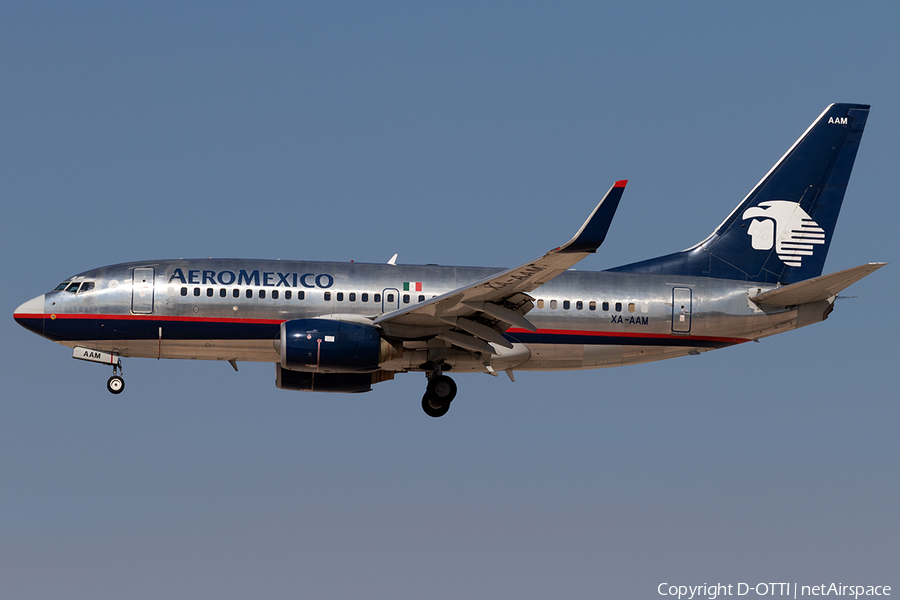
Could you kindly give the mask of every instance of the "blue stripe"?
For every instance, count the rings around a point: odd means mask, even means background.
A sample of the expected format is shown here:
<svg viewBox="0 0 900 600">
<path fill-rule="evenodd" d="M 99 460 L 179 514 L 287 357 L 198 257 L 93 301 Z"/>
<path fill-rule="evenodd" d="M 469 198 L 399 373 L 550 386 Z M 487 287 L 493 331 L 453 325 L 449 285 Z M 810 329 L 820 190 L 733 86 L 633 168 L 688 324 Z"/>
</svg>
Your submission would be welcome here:
<svg viewBox="0 0 900 600">
<path fill-rule="evenodd" d="M 529 333 L 505 334 L 507 339 L 514 343 L 533 344 L 578 345 L 590 345 L 603 346 L 607 345 L 640 346 L 694 347 L 713 348 L 721 348 L 733 345 L 733 342 L 701 339 L 682 336 L 663 337 L 665 338 L 609 335 L 598 336 L 593 335 Z"/>
<path fill-rule="evenodd" d="M 172 340 L 224 340 L 228 339 L 241 340 L 274 339 L 278 336 L 281 324 L 261 323 L 230 323 L 222 321 L 176 321 L 163 319 L 155 320 L 121 320 L 97 318 L 99 319 L 44 319 L 44 336 L 56 340 L 157 340 L 160 335 L 159 328 L 163 329 L 162 338 Z"/>
</svg>

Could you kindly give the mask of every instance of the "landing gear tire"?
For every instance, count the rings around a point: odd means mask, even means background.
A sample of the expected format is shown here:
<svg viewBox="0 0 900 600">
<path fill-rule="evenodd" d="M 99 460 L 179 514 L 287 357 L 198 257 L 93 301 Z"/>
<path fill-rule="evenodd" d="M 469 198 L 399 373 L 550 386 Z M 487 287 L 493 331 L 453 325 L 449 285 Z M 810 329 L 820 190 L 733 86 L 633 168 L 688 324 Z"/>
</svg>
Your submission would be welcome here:
<svg viewBox="0 0 900 600">
<path fill-rule="evenodd" d="M 455 397 L 457 392 L 457 387 L 453 379 L 447 376 L 435 374 L 430 377 L 428 383 L 427 388 L 422 400 L 422 407 L 424 411 L 428 416 L 436 418 L 444 415 L 448 412 L 451 403 Z"/>
<path fill-rule="evenodd" d="M 125 383 L 122 377 L 117 375 L 113 375 L 108 379 L 107 384 L 107 388 L 110 393 L 114 394 L 118 394 L 122 392 L 125 387 Z"/>
<path fill-rule="evenodd" d="M 450 404 L 436 404 L 427 391 L 422 398 L 422 407 L 425 413 L 429 416 L 435 418 L 441 417 L 447 413 L 450 407 Z"/>
<path fill-rule="evenodd" d="M 444 375 L 436 375 L 429 380 L 426 393 L 432 399 L 433 403 L 443 405 L 449 405 L 453 400 L 457 393 L 457 386 L 452 378 Z"/>
</svg>

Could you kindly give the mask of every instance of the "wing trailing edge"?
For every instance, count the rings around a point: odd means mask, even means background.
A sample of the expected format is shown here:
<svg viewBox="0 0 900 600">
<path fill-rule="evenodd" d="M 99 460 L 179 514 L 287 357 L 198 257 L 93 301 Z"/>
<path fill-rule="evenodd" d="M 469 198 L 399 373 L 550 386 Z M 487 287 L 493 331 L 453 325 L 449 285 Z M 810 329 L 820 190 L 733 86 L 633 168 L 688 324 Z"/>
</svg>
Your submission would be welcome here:
<svg viewBox="0 0 900 600">
<path fill-rule="evenodd" d="M 552 249 L 539 258 L 493 275 L 421 303 L 381 315 L 374 320 L 374 324 L 381 326 L 389 336 L 408 339 L 436 335 L 455 345 L 478 352 L 493 352 L 487 342 L 509 347 L 501 333 L 512 326 L 534 331 L 535 327 L 524 316 L 533 306 L 532 299 L 527 294 L 567 270 L 595 251 L 604 241 L 628 181 L 620 179 L 610 188 L 572 239 L 562 246 Z"/>
</svg>

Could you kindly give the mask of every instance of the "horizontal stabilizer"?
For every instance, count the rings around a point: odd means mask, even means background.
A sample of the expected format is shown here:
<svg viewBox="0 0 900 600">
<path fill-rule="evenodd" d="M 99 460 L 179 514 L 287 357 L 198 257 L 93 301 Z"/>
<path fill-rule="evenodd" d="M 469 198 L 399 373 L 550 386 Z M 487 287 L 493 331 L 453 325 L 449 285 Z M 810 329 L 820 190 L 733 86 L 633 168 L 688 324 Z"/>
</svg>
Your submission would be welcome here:
<svg viewBox="0 0 900 600">
<path fill-rule="evenodd" d="M 869 263 L 864 265 L 817 277 L 762 293 L 750 298 L 755 304 L 774 306 L 792 306 L 825 300 L 836 295 L 849 286 L 886 265 L 888 263 Z"/>
</svg>

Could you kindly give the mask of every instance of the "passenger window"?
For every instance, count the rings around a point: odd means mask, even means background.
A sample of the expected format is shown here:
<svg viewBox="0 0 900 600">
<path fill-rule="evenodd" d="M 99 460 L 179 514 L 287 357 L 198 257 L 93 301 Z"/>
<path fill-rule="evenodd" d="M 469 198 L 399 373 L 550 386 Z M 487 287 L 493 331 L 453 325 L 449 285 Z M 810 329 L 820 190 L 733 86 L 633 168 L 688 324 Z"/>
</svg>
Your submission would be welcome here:
<svg viewBox="0 0 900 600">
<path fill-rule="evenodd" d="M 349 293 L 349 301 L 351 302 L 355 302 L 356 300 L 356 293 Z"/>
<path fill-rule="evenodd" d="M 193 289 L 193 294 L 195 297 L 199 297 L 200 295 L 200 289 L 201 288 L 197 287 Z"/>
<path fill-rule="evenodd" d="M 187 296 L 188 291 L 186 287 L 182 287 L 180 292 L 181 296 Z"/>
<path fill-rule="evenodd" d="M 287 300 L 291 300 L 292 298 L 292 291 L 286 289 L 284 297 Z"/>
<path fill-rule="evenodd" d="M 558 305 L 557 300 L 556 301 L 555 299 L 550 301 L 550 308 L 552 309 L 556 309 Z"/>
<path fill-rule="evenodd" d="M 219 295 L 221 298 L 225 298 L 227 294 L 227 290 L 225 288 L 221 288 L 219 291 Z"/>
<path fill-rule="evenodd" d="M 245 297 L 248 298 L 252 298 L 253 296 L 253 290 L 251 289 L 247 289 L 245 293 Z"/>
<path fill-rule="evenodd" d="M 543 309 L 544 307 L 545 301 L 542 299 L 538 299 L 537 302 L 537 308 L 539 309 Z"/>
<path fill-rule="evenodd" d="M 404 294 L 403 297 L 403 303 L 405 304 L 409 304 L 410 302 L 410 295 L 408 294 Z"/>
<path fill-rule="evenodd" d="M 304 300 L 305 298 L 305 291 L 301 290 L 297 292 L 297 299 L 300 300 Z"/>
<path fill-rule="evenodd" d="M 596 302 L 594 301 L 590 301 L 589 306 L 589 310 L 591 311 L 595 311 L 596 309 Z"/>
<path fill-rule="evenodd" d="M 72 293 L 76 293 L 80 284 L 77 282 L 70 284 L 66 289 L 66 291 Z"/>
<path fill-rule="evenodd" d="M 645 302 L 641 304 L 641 313 L 645 314 L 649 312 L 649 303 Z"/>
<path fill-rule="evenodd" d="M 628 306 L 628 312 L 630 313 L 634 313 L 636 309 L 636 307 L 635 303 L 629 303 Z"/>
<path fill-rule="evenodd" d="M 419 295 L 418 298 L 418 302 L 424 302 L 425 300 L 425 296 L 423 295 Z"/>
<path fill-rule="evenodd" d="M 336 294 L 336 298 L 339 302 L 344 300 L 344 294 L 343 292 L 339 292 Z"/>
<path fill-rule="evenodd" d="M 271 296 L 272 299 L 278 299 L 279 297 L 279 291 L 277 290 L 273 290 Z"/>
<path fill-rule="evenodd" d="M 570 301 L 568 300 L 564 300 L 563 303 L 563 309 L 565 310 L 569 310 L 570 308 Z"/>
<path fill-rule="evenodd" d="M 576 304 L 576 309 L 578 310 L 582 310 L 583 308 L 583 302 L 581 301 L 577 301 Z"/>
<path fill-rule="evenodd" d="M 615 304 L 615 308 L 616 312 L 621 312 L 622 310 L 622 303 L 620 302 L 616 302 Z"/>
<path fill-rule="evenodd" d="M 261 289 L 260 291 L 259 289 L 258 297 L 261 299 L 265 299 L 266 297 L 266 291 L 265 289 Z"/>
<path fill-rule="evenodd" d="M 214 295 L 214 291 L 213 288 L 207 288 L 207 297 L 211 297 Z"/>
<path fill-rule="evenodd" d="M 236 289 L 233 289 L 233 297 L 235 298 L 239 298 L 240 296 L 240 291 L 238 288 L 234 288 Z"/>
<path fill-rule="evenodd" d="M 603 302 L 601 307 L 604 312 L 609 312 L 609 302 Z"/>
<path fill-rule="evenodd" d="M 331 301 L 331 293 L 329 292 L 324 292 L 324 300 L 327 301 Z"/>
<path fill-rule="evenodd" d="M 361 301 L 365 303 L 366 302 L 368 302 L 368 293 L 362 293 L 361 296 Z"/>
<path fill-rule="evenodd" d="M 376 293 L 376 294 L 373 295 L 373 298 L 374 302 L 379 303 L 381 302 L 381 294 Z"/>
<path fill-rule="evenodd" d="M 388 294 L 386 298 L 386 301 L 389 303 L 393 303 L 394 301 L 394 295 L 392 294 Z"/>
</svg>

